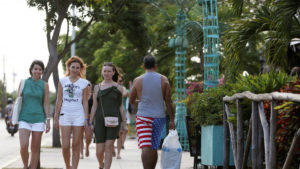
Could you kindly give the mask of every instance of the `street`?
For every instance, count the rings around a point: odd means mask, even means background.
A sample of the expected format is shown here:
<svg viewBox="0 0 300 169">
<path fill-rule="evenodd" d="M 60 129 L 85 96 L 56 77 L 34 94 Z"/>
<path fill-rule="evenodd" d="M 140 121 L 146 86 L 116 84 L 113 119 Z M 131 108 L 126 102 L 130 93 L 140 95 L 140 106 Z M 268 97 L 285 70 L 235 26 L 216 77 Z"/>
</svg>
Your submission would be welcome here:
<svg viewBox="0 0 300 169">
<path fill-rule="evenodd" d="M 19 158 L 19 138 L 18 131 L 13 137 L 7 132 L 5 123 L 4 119 L 0 119 L 0 146 L 1 144 L 0 151 L 0 168 L 2 168 L 15 161 Z M 46 134 L 44 134 L 42 140 L 42 145 L 43 145 L 51 143 L 52 139 L 52 134 L 50 133 Z"/>
</svg>

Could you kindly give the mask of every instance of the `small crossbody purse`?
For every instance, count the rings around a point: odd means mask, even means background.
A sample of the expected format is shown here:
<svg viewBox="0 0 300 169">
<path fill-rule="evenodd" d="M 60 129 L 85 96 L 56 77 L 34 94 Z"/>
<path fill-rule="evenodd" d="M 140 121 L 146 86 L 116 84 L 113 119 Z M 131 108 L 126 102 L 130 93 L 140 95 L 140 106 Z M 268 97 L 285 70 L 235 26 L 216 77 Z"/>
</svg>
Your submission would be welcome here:
<svg viewBox="0 0 300 169">
<path fill-rule="evenodd" d="M 100 96 L 100 102 L 101 106 L 104 119 L 105 128 L 106 127 L 117 127 L 119 125 L 119 121 L 118 117 L 108 116 L 106 118 L 104 111 L 102 101 L 102 96 Z M 101 87 L 99 84 L 99 89 L 101 92 Z"/>
</svg>

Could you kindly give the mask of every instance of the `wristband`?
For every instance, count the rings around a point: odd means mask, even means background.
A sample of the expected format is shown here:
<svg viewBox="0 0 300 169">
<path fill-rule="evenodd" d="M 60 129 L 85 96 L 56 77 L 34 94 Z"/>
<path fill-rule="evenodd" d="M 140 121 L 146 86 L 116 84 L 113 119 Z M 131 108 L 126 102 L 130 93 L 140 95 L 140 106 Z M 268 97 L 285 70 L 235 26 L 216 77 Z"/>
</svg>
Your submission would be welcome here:
<svg viewBox="0 0 300 169">
<path fill-rule="evenodd" d="M 89 126 L 92 126 L 94 124 L 91 122 L 89 122 Z"/>
<path fill-rule="evenodd" d="M 89 122 L 89 119 L 88 118 L 84 119 Z"/>
</svg>

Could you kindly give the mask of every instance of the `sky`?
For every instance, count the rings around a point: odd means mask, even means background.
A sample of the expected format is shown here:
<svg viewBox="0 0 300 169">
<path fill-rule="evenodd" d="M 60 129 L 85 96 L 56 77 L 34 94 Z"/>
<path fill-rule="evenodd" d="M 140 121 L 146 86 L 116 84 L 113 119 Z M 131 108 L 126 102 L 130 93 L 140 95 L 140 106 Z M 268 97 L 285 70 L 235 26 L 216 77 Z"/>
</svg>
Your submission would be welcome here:
<svg viewBox="0 0 300 169">
<path fill-rule="evenodd" d="M 44 30 L 45 24 L 44 20 L 45 16 L 44 11 L 38 11 L 37 8 L 29 7 L 27 4 L 26 0 L 0 0 L 0 20 L 1 24 L 0 29 L 0 78 L 2 81 L 4 75 L 3 70 L 5 71 L 7 91 L 9 93 L 17 89 L 18 83 L 19 85 L 21 79 L 24 79 L 30 76 L 29 72 L 29 68 L 32 61 L 37 59 L 43 61 L 46 67 L 49 55 L 47 47 L 46 34 Z M 49 79 L 49 83 L 50 91 L 54 92 L 55 88 L 53 83 L 52 76 Z M 62 67 L 60 62 L 59 69 L 59 76 L 62 77 L 63 73 Z M 62 34 L 66 32 L 63 26 L 61 33 Z M 15 82 L 14 84 L 13 75 L 15 73 Z"/>
</svg>

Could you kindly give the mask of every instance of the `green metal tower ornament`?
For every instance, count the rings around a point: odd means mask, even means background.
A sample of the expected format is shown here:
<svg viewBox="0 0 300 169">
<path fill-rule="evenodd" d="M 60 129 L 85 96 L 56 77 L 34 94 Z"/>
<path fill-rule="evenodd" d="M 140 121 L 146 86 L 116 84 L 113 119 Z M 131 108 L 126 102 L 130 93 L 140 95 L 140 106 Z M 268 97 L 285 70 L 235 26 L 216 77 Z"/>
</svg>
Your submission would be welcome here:
<svg viewBox="0 0 300 169">
<path fill-rule="evenodd" d="M 219 83 L 219 32 L 218 19 L 217 4 L 217 0 L 198 0 L 198 4 L 202 5 L 203 13 L 203 17 L 204 49 L 204 88 L 206 89 L 212 87 L 216 87 Z"/>
<path fill-rule="evenodd" d="M 204 45 L 203 49 L 204 57 L 204 82 L 205 88 L 214 87 L 218 86 L 219 80 L 219 43 L 217 7 L 217 0 L 197 0 L 198 4 L 202 6 L 203 12 L 203 27 L 200 22 L 194 21 L 186 21 L 187 15 L 184 6 L 184 0 L 174 0 L 178 9 L 176 16 L 176 34 L 175 38 L 170 38 L 168 45 L 171 48 L 175 48 L 175 68 L 176 74 L 175 78 L 176 82 L 176 112 L 175 119 L 176 129 L 178 132 L 180 142 L 184 150 L 189 150 L 189 148 L 185 118 L 187 113 L 186 104 L 186 81 L 185 83 L 186 75 L 186 58 L 187 50 L 189 43 L 187 37 L 187 29 L 191 28 L 199 30 L 202 30 L 204 36 L 203 37 Z M 147 0 L 152 2 L 156 7 L 158 7 L 170 20 L 170 16 L 163 10 L 152 0 Z"/>
</svg>

